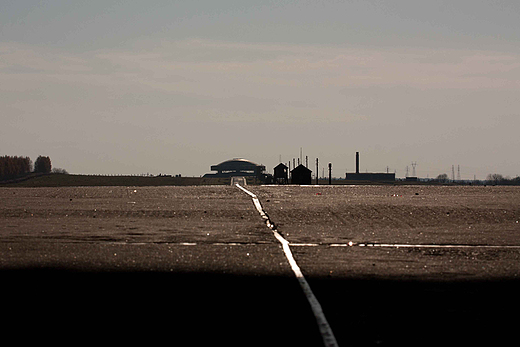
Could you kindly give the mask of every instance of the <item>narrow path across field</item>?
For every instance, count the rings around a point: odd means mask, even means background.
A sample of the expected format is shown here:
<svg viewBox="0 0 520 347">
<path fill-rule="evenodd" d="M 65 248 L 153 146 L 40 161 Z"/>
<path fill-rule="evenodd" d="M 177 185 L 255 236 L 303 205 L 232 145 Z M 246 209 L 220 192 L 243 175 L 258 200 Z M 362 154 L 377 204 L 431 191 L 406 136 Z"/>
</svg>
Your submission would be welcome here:
<svg viewBox="0 0 520 347">
<path fill-rule="evenodd" d="M 284 252 L 299 283 L 311 307 L 316 319 L 325 347 L 333 347 L 338 346 L 337 342 L 324 314 L 320 304 L 302 273 L 293 256 L 289 246 L 289 242 L 283 238 L 283 237 L 277 230 L 275 226 L 264 211 L 256 195 L 243 187 L 240 184 L 236 183 L 236 187 L 237 187 L 252 197 L 253 203 L 260 214 L 265 221 L 268 228 L 271 229 L 277 240 L 282 244 Z"/>
</svg>

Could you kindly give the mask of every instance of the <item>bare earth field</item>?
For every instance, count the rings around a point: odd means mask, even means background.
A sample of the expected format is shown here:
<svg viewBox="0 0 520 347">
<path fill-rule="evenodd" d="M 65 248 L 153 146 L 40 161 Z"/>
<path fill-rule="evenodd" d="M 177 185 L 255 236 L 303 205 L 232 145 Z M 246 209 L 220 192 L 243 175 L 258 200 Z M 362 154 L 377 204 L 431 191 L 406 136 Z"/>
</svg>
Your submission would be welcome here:
<svg viewBox="0 0 520 347">
<path fill-rule="evenodd" d="M 171 343 L 175 345 L 322 345 L 313 316 L 278 242 L 259 216 L 249 196 L 237 188 L 228 186 L 189 186 L 185 187 L 98 187 L 0 188 L 0 274 L 7 321 L 2 330 L 17 327 L 28 331 L 23 341 L 50 341 L 63 344 L 73 341 L 98 342 Z M 321 305 L 340 346 L 383 345 L 466 345 L 489 342 L 497 345 L 516 337 L 516 315 L 520 306 L 518 295 L 520 287 L 520 187 L 366 186 L 248 186 L 258 197 L 269 217 L 289 242 L 295 258 Z"/>
</svg>

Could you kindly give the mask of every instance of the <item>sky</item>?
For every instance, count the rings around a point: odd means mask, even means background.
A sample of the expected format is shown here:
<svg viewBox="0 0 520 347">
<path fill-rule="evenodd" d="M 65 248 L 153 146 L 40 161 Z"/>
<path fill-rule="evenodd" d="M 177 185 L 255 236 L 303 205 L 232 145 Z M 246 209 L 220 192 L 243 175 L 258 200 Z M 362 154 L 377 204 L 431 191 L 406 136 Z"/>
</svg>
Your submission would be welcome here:
<svg viewBox="0 0 520 347">
<path fill-rule="evenodd" d="M 360 152 L 361 172 L 395 172 L 398 178 L 412 173 L 412 162 L 416 163 L 416 176 L 431 178 L 446 172 L 451 178 L 453 166 L 462 179 L 484 179 L 493 172 L 512 177 L 520 176 L 520 17 L 520 1 L 482 0 L 307 1 L 193 0 L 189 1 L 31 0 L 0 0 L 0 155 L 49 156 L 53 166 L 78 174 L 178 174 L 197 177 L 210 171 L 210 166 L 232 158 L 245 158 L 265 166 L 271 174 L 281 158 L 284 163 L 304 155 L 313 171 L 318 157 L 321 168 L 331 162 L 335 178 L 355 171 L 355 152 Z"/>
</svg>

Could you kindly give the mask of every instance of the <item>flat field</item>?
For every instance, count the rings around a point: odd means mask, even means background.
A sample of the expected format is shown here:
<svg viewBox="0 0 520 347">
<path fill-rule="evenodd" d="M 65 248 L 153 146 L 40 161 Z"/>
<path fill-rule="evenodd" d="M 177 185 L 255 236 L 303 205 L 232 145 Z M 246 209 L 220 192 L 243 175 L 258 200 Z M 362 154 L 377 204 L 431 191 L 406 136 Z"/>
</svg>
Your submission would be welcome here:
<svg viewBox="0 0 520 347">
<path fill-rule="evenodd" d="M 35 333 L 35 340 L 61 341 L 68 332 L 94 343 L 104 336 L 105 341 L 155 343 L 167 338 L 175 344 L 205 345 L 209 344 L 244 345 L 321 345 L 321 340 L 313 316 L 278 242 L 263 222 L 248 195 L 232 186 L 145 187 L 102 187 L 0 188 L 0 276 L 8 303 L 6 313 L 13 325 L 21 324 Z M 520 285 L 520 187 L 365 186 L 248 186 L 258 197 L 265 211 L 291 245 L 295 259 L 320 303 L 340 345 L 455 345 L 488 342 L 496 344 L 515 337 L 516 315 L 520 306 L 517 295 Z"/>
</svg>

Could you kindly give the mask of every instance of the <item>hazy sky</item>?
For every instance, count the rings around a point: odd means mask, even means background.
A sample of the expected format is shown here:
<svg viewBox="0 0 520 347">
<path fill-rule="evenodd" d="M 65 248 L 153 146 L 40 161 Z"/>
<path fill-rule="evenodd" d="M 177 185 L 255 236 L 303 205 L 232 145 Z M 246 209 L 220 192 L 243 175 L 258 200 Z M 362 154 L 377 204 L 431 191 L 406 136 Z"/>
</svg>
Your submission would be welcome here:
<svg viewBox="0 0 520 347">
<path fill-rule="evenodd" d="M 484 178 L 491 172 L 513 177 L 520 175 L 520 1 L 464 0 L 436 1 L 409 0 L 363 1 L 216 1 L 0 0 L 0 155 L 50 156 L 53 165 L 75 173 L 121 174 L 162 173 L 198 176 L 210 171 L 209 166 L 237 156 L 264 164 L 271 173 L 281 155 L 283 163 L 299 157 L 301 146 L 312 164 L 318 156 L 323 166 L 332 161 L 334 176 L 339 177 L 355 170 L 355 151 L 361 152 L 361 171 L 395 171 L 402 178 L 411 162 L 417 162 L 417 176 L 434 177 L 460 165 L 462 179 Z"/>
</svg>

